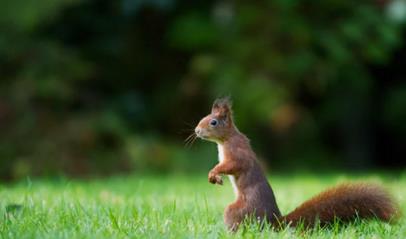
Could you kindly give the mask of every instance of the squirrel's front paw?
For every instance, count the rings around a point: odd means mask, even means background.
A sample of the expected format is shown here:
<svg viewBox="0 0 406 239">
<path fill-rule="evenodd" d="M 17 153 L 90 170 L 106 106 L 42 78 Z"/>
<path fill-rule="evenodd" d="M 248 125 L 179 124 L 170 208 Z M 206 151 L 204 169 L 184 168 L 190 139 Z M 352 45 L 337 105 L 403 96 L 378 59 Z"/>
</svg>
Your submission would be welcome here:
<svg viewBox="0 0 406 239">
<path fill-rule="evenodd" d="M 210 183 L 215 184 L 217 184 L 222 185 L 223 183 L 223 181 L 220 175 L 213 173 L 215 172 L 210 171 L 209 174 L 208 178 Z"/>
</svg>

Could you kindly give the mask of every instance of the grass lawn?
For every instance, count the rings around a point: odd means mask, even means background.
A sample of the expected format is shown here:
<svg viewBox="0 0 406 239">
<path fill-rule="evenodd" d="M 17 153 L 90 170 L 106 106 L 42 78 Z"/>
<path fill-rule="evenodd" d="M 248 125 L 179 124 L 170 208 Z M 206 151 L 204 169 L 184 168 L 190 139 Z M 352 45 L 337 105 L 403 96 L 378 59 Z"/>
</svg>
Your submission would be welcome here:
<svg viewBox="0 0 406 239">
<path fill-rule="evenodd" d="M 235 198 L 228 180 L 224 186 L 215 186 L 208 183 L 205 174 L 191 176 L 169 176 L 165 177 L 145 176 L 127 176 L 98 180 L 38 180 L 28 180 L 12 185 L 0 185 L 0 238 L 168 238 L 292 238 L 402 238 L 406 238 L 406 220 L 403 216 L 398 223 L 391 225 L 374 221 L 357 223 L 344 227 L 338 225 L 332 229 L 318 229 L 311 233 L 302 233 L 289 228 L 279 233 L 268 229 L 259 231 L 253 227 L 240 231 L 235 235 L 227 232 L 223 224 L 222 215 L 225 206 Z M 278 175 L 269 177 L 275 192 L 278 203 L 283 214 L 293 209 L 306 199 L 322 190 L 339 182 L 351 180 L 361 180 L 380 181 L 392 192 L 405 212 L 406 206 L 406 173 L 394 175 L 385 174 L 385 176 L 374 174 L 354 176 L 331 174 L 322 176 L 310 175 Z"/>
</svg>

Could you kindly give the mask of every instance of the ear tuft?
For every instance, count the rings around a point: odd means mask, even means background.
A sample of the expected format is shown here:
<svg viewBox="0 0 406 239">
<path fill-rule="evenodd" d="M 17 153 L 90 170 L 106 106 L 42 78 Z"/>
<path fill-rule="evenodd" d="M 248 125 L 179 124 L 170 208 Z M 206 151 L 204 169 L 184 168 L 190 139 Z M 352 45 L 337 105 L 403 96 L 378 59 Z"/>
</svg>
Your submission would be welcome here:
<svg viewBox="0 0 406 239">
<path fill-rule="evenodd" d="M 230 98 L 231 97 L 222 97 L 224 98 L 219 98 L 214 101 L 212 108 L 212 113 L 215 113 L 225 117 L 230 116 L 231 116 L 232 112 L 232 104 Z"/>
</svg>

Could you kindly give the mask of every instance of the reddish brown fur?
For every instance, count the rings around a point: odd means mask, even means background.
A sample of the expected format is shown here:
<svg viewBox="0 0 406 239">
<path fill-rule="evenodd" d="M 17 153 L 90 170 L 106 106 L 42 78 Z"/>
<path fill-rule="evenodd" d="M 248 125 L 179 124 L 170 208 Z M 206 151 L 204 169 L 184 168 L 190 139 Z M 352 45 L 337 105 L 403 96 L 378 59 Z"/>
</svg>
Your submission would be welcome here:
<svg viewBox="0 0 406 239">
<path fill-rule="evenodd" d="M 224 210 L 224 222 L 230 230 L 237 230 L 242 221 L 251 215 L 260 220 L 267 220 L 277 227 L 286 223 L 292 226 L 296 226 L 302 220 L 307 228 L 313 226 L 317 218 L 324 224 L 331 223 L 337 218 L 345 222 L 350 220 L 357 216 L 361 218 L 369 218 L 376 217 L 384 221 L 388 221 L 396 215 L 396 207 L 388 193 L 380 187 L 372 184 L 344 184 L 328 190 L 307 201 L 287 215 L 282 217 L 276 203 L 273 191 L 261 169 L 247 137 L 238 131 L 232 119 L 231 103 L 227 99 L 218 99 L 213 105 L 212 112 L 201 120 L 195 130 L 198 137 L 215 142 L 223 148 L 223 160 L 210 171 L 208 176 L 209 182 L 216 184 L 222 184 L 221 175 L 232 175 L 235 179 L 237 190 L 237 199 Z M 212 120 L 218 121 L 215 126 L 211 125 Z"/>
<path fill-rule="evenodd" d="M 287 215 L 281 218 L 280 220 L 291 224 L 291 226 L 295 226 L 298 222 L 302 221 L 305 227 L 312 227 L 317 219 L 322 226 L 332 222 L 337 218 L 343 222 L 347 222 L 353 220 L 357 217 L 362 219 L 377 218 L 383 221 L 390 221 L 397 213 L 396 206 L 388 193 L 381 187 L 375 184 L 361 183 L 347 183 L 332 188 L 325 191 L 305 202 Z"/>
</svg>

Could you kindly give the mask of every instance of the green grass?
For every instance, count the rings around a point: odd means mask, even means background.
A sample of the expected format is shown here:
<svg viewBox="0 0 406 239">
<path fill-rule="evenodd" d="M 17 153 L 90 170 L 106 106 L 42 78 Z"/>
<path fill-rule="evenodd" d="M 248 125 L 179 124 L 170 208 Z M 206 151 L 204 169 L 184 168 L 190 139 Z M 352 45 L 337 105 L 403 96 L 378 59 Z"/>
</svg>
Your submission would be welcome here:
<svg viewBox="0 0 406 239">
<path fill-rule="evenodd" d="M 242 230 L 235 234 L 228 233 L 223 224 L 222 215 L 225 206 L 235 198 L 228 182 L 223 186 L 215 186 L 208 183 L 204 174 L 191 176 L 171 176 L 165 177 L 143 176 L 114 177 L 109 179 L 81 181 L 73 180 L 48 180 L 33 181 L 27 180 L 14 185 L 0 185 L 0 234 L 2 238 L 163 238 L 277 238 L 406 238 L 406 220 L 402 217 L 398 223 L 391 225 L 375 221 L 359 222 L 344 227 L 335 224 L 332 229 L 318 229 L 311 233 L 305 233 L 289 229 L 277 233 L 267 229 L 260 231 L 253 227 Z M 388 175 L 364 175 L 351 177 L 334 174 L 322 176 L 308 175 L 271 176 L 269 179 L 274 189 L 282 213 L 287 213 L 306 199 L 328 187 L 343 181 L 364 179 L 382 182 L 392 193 L 405 210 L 406 174 Z"/>
</svg>

